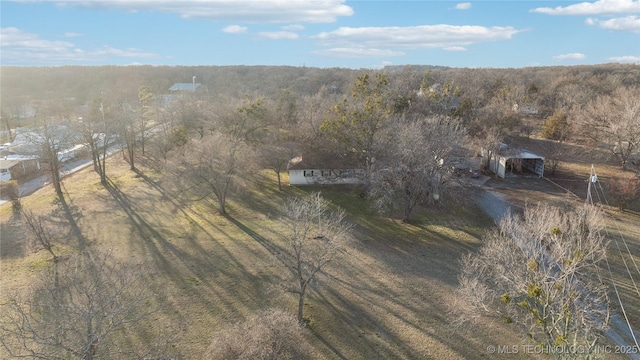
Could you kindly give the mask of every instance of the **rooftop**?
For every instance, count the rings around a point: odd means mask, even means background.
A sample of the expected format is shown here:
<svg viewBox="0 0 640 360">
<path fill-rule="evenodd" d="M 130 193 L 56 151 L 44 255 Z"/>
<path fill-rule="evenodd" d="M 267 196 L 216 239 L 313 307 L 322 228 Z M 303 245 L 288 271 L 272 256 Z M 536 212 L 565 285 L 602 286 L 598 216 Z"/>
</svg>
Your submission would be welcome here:
<svg viewBox="0 0 640 360">
<path fill-rule="evenodd" d="M 201 83 L 174 83 L 169 89 L 169 91 L 192 91 L 197 88 L 201 86 Z"/>
</svg>

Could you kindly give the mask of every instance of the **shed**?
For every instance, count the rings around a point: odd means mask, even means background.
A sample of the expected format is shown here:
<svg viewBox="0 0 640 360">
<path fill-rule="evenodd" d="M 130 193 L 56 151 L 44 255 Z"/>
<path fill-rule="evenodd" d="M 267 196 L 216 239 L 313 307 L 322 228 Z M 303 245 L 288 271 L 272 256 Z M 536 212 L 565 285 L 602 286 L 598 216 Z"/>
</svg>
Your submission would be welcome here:
<svg viewBox="0 0 640 360">
<path fill-rule="evenodd" d="M 32 156 L 31 157 L 27 156 L 20 157 L 14 156 L 11 156 L 0 159 L 0 180 L 2 182 L 23 177 L 40 169 L 40 165 L 39 158 Z"/>
<path fill-rule="evenodd" d="M 543 177 L 544 173 L 544 158 L 525 149 L 515 149 L 504 146 L 496 153 L 492 154 L 489 160 L 487 153 L 483 148 L 482 154 L 484 163 L 488 166 L 489 170 L 496 174 L 499 177 L 504 179 L 508 172 L 515 173 L 529 173 L 537 175 L 539 177 Z"/>
<path fill-rule="evenodd" d="M 364 171 L 357 166 L 357 161 L 352 157 L 347 155 L 343 156 L 333 156 L 328 154 L 323 156 L 317 156 L 310 155 L 298 156 L 290 160 L 287 167 L 290 185 L 322 185 L 345 184 L 359 184 L 363 183 Z"/>
</svg>

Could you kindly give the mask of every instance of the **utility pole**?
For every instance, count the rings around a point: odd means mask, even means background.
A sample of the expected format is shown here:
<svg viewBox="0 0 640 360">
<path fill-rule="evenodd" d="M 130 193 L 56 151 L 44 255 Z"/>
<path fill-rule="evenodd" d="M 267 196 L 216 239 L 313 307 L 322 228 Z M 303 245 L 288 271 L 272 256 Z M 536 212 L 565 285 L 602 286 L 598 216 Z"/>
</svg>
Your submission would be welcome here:
<svg viewBox="0 0 640 360">
<path fill-rule="evenodd" d="M 597 176 L 595 173 L 594 165 L 592 164 L 590 172 L 590 174 L 588 182 L 588 187 L 587 191 L 586 204 L 592 204 L 593 200 L 591 194 L 591 190 L 592 182 L 594 185 L 597 181 Z"/>
</svg>

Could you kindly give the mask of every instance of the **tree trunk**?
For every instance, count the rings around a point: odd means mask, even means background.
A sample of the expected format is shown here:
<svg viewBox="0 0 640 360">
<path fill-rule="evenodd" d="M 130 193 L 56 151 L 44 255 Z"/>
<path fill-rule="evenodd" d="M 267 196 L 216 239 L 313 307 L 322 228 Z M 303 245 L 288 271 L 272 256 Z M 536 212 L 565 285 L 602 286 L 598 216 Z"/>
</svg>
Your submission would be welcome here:
<svg viewBox="0 0 640 360">
<path fill-rule="evenodd" d="M 282 191 L 283 189 L 282 190 L 281 180 L 281 176 L 280 171 L 276 171 L 277 176 L 278 186 L 279 190 Z"/>
<path fill-rule="evenodd" d="M 223 196 L 220 196 L 219 198 L 218 196 L 219 212 L 222 215 L 226 215 L 226 200 Z"/>
<path fill-rule="evenodd" d="M 63 197 L 63 193 L 61 185 L 61 181 L 59 171 L 59 166 L 56 164 L 55 168 L 52 169 L 52 182 L 57 195 L 61 198 Z"/>
<path fill-rule="evenodd" d="M 402 220 L 403 223 L 409 223 L 410 219 L 410 217 L 413 207 L 412 202 L 410 197 L 408 195 L 408 197 L 405 204 L 404 212 Z"/>
<path fill-rule="evenodd" d="M 303 322 L 303 311 L 306 289 L 301 289 L 301 292 L 299 293 L 298 306 L 298 316 L 297 314 L 298 321 L 301 325 Z"/>
<path fill-rule="evenodd" d="M 91 146 L 91 152 L 93 164 L 94 171 L 98 172 L 98 174 L 100 170 L 99 165 L 99 155 L 98 150 L 94 143 L 92 141 Z"/>
<path fill-rule="evenodd" d="M 128 146 L 129 161 L 130 165 L 130 170 L 135 170 L 134 155 L 134 151 L 132 147 L 130 146 Z"/>
</svg>

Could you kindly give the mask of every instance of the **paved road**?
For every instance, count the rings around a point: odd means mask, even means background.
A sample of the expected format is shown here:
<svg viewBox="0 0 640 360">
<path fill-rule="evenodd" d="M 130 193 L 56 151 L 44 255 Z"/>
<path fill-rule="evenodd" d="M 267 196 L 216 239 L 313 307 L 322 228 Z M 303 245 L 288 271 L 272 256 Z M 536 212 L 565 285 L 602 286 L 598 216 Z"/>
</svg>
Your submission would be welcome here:
<svg viewBox="0 0 640 360">
<path fill-rule="evenodd" d="M 30 195 L 39 189 L 43 187 L 51 184 L 51 178 L 49 175 L 45 174 L 19 185 L 19 193 L 22 198 Z M 62 178 L 92 165 L 92 158 L 85 158 L 63 163 L 61 167 L 61 176 Z M 107 157 L 112 156 L 115 152 L 120 151 L 119 146 L 113 146 L 107 150 Z M 8 198 L 2 196 L 0 199 L 0 207 L 6 203 L 10 201 Z"/>
<path fill-rule="evenodd" d="M 640 360 L 640 354 L 635 346 L 634 338 L 628 325 L 624 318 L 612 310 L 609 321 L 608 327 L 604 334 L 616 345 L 621 349 L 634 349 L 636 352 L 627 353 L 628 358 L 635 360 Z M 512 206 L 505 195 L 493 190 L 487 186 L 483 186 L 480 193 L 476 199 L 477 204 L 482 208 L 484 212 L 497 222 L 505 215 Z M 640 333 L 634 329 L 633 332 L 635 339 L 640 340 Z"/>
</svg>

